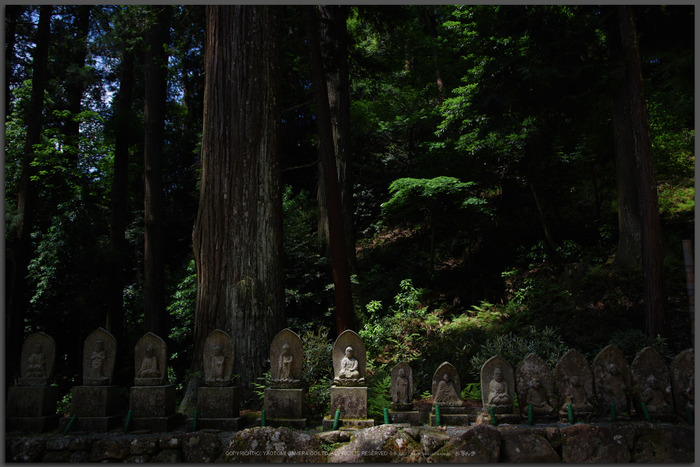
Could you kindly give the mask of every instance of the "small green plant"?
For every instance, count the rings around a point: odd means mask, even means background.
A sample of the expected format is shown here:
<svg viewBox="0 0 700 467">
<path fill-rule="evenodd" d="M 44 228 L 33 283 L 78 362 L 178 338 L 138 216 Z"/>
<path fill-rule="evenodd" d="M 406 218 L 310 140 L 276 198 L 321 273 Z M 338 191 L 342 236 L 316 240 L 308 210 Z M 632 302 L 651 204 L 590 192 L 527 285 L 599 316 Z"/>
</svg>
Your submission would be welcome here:
<svg viewBox="0 0 700 467">
<path fill-rule="evenodd" d="M 307 413 L 321 415 L 327 413 L 330 409 L 330 388 L 332 384 L 333 365 L 332 360 L 332 343 L 328 336 L 329 330 L 326 326 L 320 326 L 316 329 L 310 329 L 303 332 L 301 336 L 304 350 L 304 363 L 302 371 L 302 379 L 308 388 L 306 399 L 306 405 Z"/>
<path fill-rule="evenodd" d="M 382 374 L 379 378 L 374 378 L 369 387 L 368 401 L 368 405 L 367 409 L 368 413 L 368 417 L 373 418 L 376 420 L 383 418 L 383 408 L 389 408 L 391 401 L 391 374 Z"/>
<path fill-rule="evenodd" d="M 481 394 L 481 387 L 480 383 L 466 383 L 461 393 L 462 400 L 481 400 L 482 395 Z"/>
</svg>

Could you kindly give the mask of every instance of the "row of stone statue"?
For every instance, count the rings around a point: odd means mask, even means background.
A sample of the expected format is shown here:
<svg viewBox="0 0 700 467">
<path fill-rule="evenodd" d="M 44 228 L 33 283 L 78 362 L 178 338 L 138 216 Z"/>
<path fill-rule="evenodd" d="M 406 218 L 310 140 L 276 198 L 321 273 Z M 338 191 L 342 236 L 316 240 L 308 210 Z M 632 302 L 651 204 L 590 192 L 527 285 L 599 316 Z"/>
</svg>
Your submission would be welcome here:
<svg viewBox="0 0 700 467">
<path fill-rule="evenodd" d="M 521 415 L 526 416 L 525 410 L 530 406 L 535 414 L 567 417 L 569 409 L 580 418 L 598 413 L 609 414 L 613 403 L 617 414 L 630 413 L 635 407 L 638 411 L 642 405 L 652 415 L 659 417 L 669 416 L 675 411 L 684 416 L 687 410 L 694 411 L 694 349 L 683 350 L 672 362 L 669 371 L 662 357 L 650 346 L 638 353 L 630 367 L 623 354 L 617 347 L 610 345 L 601 351 L 595 358 L 591 367 L 583 355 L 575 349 L 569 350 L 558 362 L 553 373 L 543 360 L 535 354 L 529 354 L 518 366 L 514 373 L 512 366 L 499 356 L 494 356 L 485 363 L 481 369 L 482 404 L 484 409 L 494 414 L 513 414 L 516 393 Z M 443 406 L 461 405 L 459 376 L 451 364 L 445 363 L 437 370 L 433 380 L 433 404 Z M 403 386 L 398 384 L 392 392 L 399 401 L 404 394 Z M 397 372 L 406 372 L 405 367 L 397 367 Z"/>
<path fill-rule="evenodd" d="M 591 367 L 581 353 L 572 349 L 560 359 L 553 373 L 539 356 L 530 353 L 515 369 L 500 356 L 491 357 L 481 368 L 482 403 L 485 411 L 501 415 L 514 414 L 515 393 L 521 408 L 531 406 L 534 413 L 544 415 L 565 415 L 569 409 L 580 417 L 607 411 L 613 403 L 618 413 L 629 412 L 632 407 L 644 403 L 644 408 L 654 415 L 670 415 L 675 410 L 682 415 L 687 409 L 694 410 L 694 354 L 691 348 L 678 355 L 668 370 L 663 359 L 651 348 L 646 348 L 637 355 L 630 367 L 619 349 L 609 345 L 596 356 Z M 303 418 L 303 390 L 301 381 L 303 353 L 302 341 L 292 330 L 284 329 L 273 338 L 270 348 L 271 378 L 270 387 L 265 393 L 265 407 L 284 418 Z M 348 329 L 336 338 L 332 352 L 334 373 L 331 391 L 331 414 L 340 409 L 346 417 L 356 419 L 366 418 L 367 397 L 365 383 L 366 351 L 361 336 Z M 99 327 L 85 339 L 83 357 L 83 387 L 112 387 L 117 341 L 109 332 Z M 147 387 L 160 388 L 167 386 L 167 347 L 162 338 L 148 332 L 135 345 L 135 371 L 132 401 Z M 36 333 L 26 339 L 22 349 L 20 387 L 47 387 L 52 373 L 56 352 L 54 340 L 45 333 Z M 215 330 L 206 339 L 203 355 L 204 387 L 232 387 L 234 347 L 230 335 L 220 330 Z M 462 405 L 460 378 L 454 366 L 446 361 L 434 373 L 432 384 L 433 404 L 445 408 L 453 407 L 456 414 Z M 412 368 L 402 361 L 391 370 L 392 412 L 412 411 L 413 387 Z M 211 402 L 213 412 L 217 412 L 216 405 L 221 403 L 220 390 Z M 225 396 L 236 399 L 231 413 L 237 416 L 238 394 Z M 172 388 L 163 389 L 166 399 L 173 399 Z M 96 388 L 88 394 L 95 394 Z"/>
</svg>

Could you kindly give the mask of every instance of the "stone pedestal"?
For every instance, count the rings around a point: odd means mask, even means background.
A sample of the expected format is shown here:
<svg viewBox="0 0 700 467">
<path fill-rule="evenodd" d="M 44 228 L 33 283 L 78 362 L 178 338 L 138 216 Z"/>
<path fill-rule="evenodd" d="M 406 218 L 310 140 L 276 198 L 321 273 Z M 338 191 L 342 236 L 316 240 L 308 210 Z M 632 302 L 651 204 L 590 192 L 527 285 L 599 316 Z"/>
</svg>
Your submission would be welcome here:
<svg viewBox="0 0 700 467">
<path fill-rule="evenodd" d="M 441 424 L 443 426 L 469 426 L 469 420 L 468 411 L 466 408 L 459 406 L 440 406 Z M 430 415 L 430 426 L 437 426 L 436 416 L 433 407 L 433 411 Z"/>
<path fill-rule="evenodd" d="M 59 417 L 56 413 L 57 402 L 59 394 L 57 387 L 43 386 L 39 387 L 8 387 L 8 396 L 6 412 L 8 419 L 8 431 L 21 431 L 44 432 L 56 428 Z"/>
<path fill-rule="evenodd" d="M 241 428 L 242 420 L 239 407 L 240 401 L 240 387 L 236 386 L 214 387 L 205 386 L 198 388 L 197 399 L 198 423 L 199 428 L 204 429 L 237 430 Z"/>
<path fill-rule="evenodd" d="M 367 418 L 367 387 L 353 387 L 331 386 L 331 415 L 323 420 L 324 429 L 331 429 L 335 415 L 336 410 L 340 408 L 340 426 L 358 428 L 362 428 L 374 426 L 374 420 Z M 327 424 L 330 427 L 326 428 Z"/>
<path fill-rule="evenodd" d="M 304 416 L 304 407 L 305 391 L 302 389 L 288 389 L 266 388 L 264 395 L 264 403 L 263 408 L 266 412 L 266 425 L 276 427 L 283 426 L 302 429 L 306 427 L 307 420 Z"/>
<path fill-rule="evenodd" d="M 420 412 L 416 410 L 414 411 L 402 411 L 388 410 L 390 423 L 395 424 L 409 424 L 413 426 L 417 426 L 422 425 L 421 421 Z"/>
<path fill-rule="evenodd" d="M 132 411 L 131 426 L 134 430 L 148 430 L 156 432 L 169 431 L 173 429 L 177 421 L 177 416 L 175 412 L 175 385 L 169 383 L 168 385 L 150 386 L 134 386 L 130 388 L 130 410 Z"/>
<path fill-rule="evenodd" d="M 110 386 L 75 386 L 72 390 L 72 407 L 71 414 L 77 416 L 75 423 L 74 429 L 78 431 L 88 431 L 105 432 L 121 424 L 122 418 L 119 405 L 119 387 L 112 385 Z"/>
</svg>

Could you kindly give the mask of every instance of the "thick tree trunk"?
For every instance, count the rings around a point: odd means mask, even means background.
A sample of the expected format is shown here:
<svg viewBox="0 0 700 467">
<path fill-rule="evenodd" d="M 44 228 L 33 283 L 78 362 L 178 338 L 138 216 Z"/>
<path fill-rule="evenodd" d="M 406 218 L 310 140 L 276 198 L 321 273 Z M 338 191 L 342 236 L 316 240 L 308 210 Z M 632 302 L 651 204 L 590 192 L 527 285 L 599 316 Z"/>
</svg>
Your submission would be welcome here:
<svg viewBox="0 0 700 467">
<path fill-rule="evenodd" d="M 618 192 L 618 245 L 614 261 L 616 266 L 625 269 L 641 269 L 641 220 L 639 206 L 639 195 L 637 169 L 635 161 L 631 121 L 630 98 L 627 84 L 630 79 L 627 74 L 620 35 L 619 22 L 614 22 L 609 28 L 611 47 L 611 62 L 615 64 L 614 73 L 618 85 L 613 98 L 612 112 L 614 133 L 616 176 Z M 617 17 L 613 14 L 611 18 Z"/>
<path fill-rule="evenodd" d="M 250 396 L 252 385 L 268 368 L 269 346 L 273 337 L 285 325 L 282 235 L 282 212 L 280 142 L 280 117 L 278 95 L 280 70 L 275 8 L 267 6 L 206 6 L 205 94 L 200 199 L 193 241 L 198 280 L 192 373 L 201 371 L 204 341 L 213 330 L 222 329 L 232 336 L 235 351 L 234 368 L 245 395 Z"/>
<path fill-rule="evenodd" d="M 356 272 L 356 262 L 353 214 L 353 183 L 351 173 L 350 128 L 350 101 L 347 28 L 348 6 L 326 6 L 320 5 L 319 9 L 321 16 L 321 48 L 327 85 L 334 144 L 337 173 L 339 183 L 343 222 L 348 262 L 351 273 Z M 330 258 L 330 238 L 327 209 L 325 176 L 321 162 L 319 162 L 319 187 L 318 191 L 319 211 L 319 235 L 326 254 Z"/>
<path fill-rule="evenodd" d="M 38 188 L 32 178 L 38 171 L 38 167 L 33 165 L 34 157 L 33 147 L 40 142 L 43 122 L 44 97 L 47 81 L 47 71 L 52 5 L 41 5 L 36 44 L 33 56 L 32 90 L 27 121 L 27 132 L 18 193 L 17 210 L 19 217 L 18 227 L 15 238 L 9 239 L 10 262 L 6 302 L 6 360 L 7 364 L 6 381 L 11 383 L 18 367 L 20 351 L 24 335 L 24 318 L 28 303 L 26 274 L 32 254 L 32 243 L 31 236 L 35 207 L 38 197 Z"/>
<path fill-rule="evenodd" d="M 640 54 L 637 42 L 637 34 L 631 5 L 617 7 L 625 73 L 625 86 L 629 104 L 627 117 L 630 123 L 631 151 L 627 156 L 633 158 L 636 168 L 635 172 L 638 183 L 639 216 L 641 220 L 641 254 L 645 293 L 645 332 L 652 337 L 659 335 L 668 337 L 668 329 L 666 317 L 665 294 L 663 280 L 663 260 L 660 223 L 655 180 L 653 169 L 650 133 L 644 97 Z"/>
<path fill-rule="evenodd" d="M 123 302 L 123 293 L 126 280 L 126 270 L 128 245 L 125 237 L 127 218 L 129 147 L 132 143 L 131 110 L 133 89 L 134 57 L 133 52 L 124 47 L 122 54 L 120 76 L 120 86 L 117 98 L 116 113 L 116 134 L 111 202 L 110 243 L 110 249 L 109 288 L 106 292 L 106 329 L 114 335 L 118 343 L 122 342 L 126 343 L 123 322 L 124 313 Z"/>
<path fill-rule="evenodd" d="M 167 56 L 165 48 L 169 40 L 170 6 L 157 6 L 157 20 L 149 29 L 146 34 L 145 75 L 145 109 L 144 176 L 145 180 L 144 205 L 145 226 L 144 231 L 144 318 L 146 330 L 163 337 L 166 330 L 164 277 L 163 236 L 163 214 L 164 200 L 161 163 L 163 146 L 167 89 Z"/>
<path fill-rule="evenodd" d="M 337 333 L 354 328 L 354 314 L 352 304 L 351 284 L 348 263 L 339 186 L 336 166 L 331 117 L 325 76 L 322 63 L 319 38 L 319 27 L 318 14 L 314 7 L 308 6 L 306 10 L 307 35 L 310 51 L 311 72 L 317 107 L 317 119 L 320 161 L 321 159 L 326 182 L 331 256 L 334 282 Z"/>
</svg>

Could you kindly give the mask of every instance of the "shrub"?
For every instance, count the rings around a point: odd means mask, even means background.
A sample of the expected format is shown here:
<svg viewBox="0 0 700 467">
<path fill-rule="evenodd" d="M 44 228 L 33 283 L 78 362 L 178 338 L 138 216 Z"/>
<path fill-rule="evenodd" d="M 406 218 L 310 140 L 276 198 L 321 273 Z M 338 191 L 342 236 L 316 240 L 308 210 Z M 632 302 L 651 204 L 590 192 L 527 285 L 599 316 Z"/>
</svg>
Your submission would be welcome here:
<svg viewBox="0 0 700 467">
<path fill-rule="evenodd" d="M 561 337 L 554 329 L 547 327 L 541 329 L 531 326 L 526 335 L 521 336 L 511 333 L 498 335 L 486 341 L 480 348 L 477 354 L 471 358 L 471 373 L 479 378 L 481 369 L 485 361 L 498 354 L 515 368 L 529 353 L 536 353 L 553 369 L 559 359 L 568 349 Z"/>
</svg>

